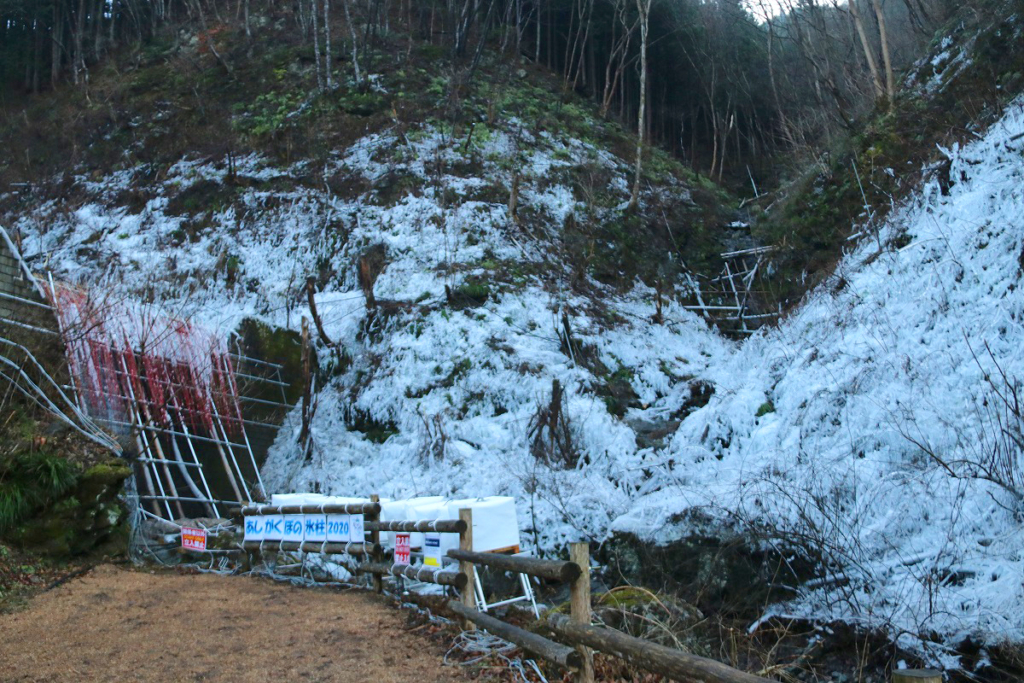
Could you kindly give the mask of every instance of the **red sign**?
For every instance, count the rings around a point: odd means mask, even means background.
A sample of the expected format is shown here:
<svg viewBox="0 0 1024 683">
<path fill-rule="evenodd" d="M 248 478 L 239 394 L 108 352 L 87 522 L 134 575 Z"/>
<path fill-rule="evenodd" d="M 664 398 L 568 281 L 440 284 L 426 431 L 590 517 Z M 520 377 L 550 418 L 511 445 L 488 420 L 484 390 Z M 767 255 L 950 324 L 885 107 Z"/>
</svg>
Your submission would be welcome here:
<svg viewBox="0 0 1024 683">
<path fill-rule="evenodd" d="M 411 554 L 411 535 L 408 533 L 395 533 L 395 540 L 394 564 L 401 564 L 406 565 L 410 564 Z"/>
<path fill-rule="evenodd" d="M 186 549 L 205 551 L 207 543 L 207 532 L 205 529 L 189 527 L 182 527 L 181 532 L 182 547 Z"/>
</svg>

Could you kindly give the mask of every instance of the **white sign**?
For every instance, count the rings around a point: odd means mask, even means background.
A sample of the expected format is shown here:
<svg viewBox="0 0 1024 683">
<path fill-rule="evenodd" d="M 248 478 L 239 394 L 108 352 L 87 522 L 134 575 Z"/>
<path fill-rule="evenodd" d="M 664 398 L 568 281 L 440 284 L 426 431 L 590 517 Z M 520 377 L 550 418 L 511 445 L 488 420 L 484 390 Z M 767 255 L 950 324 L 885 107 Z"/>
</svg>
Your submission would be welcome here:
<svg viewBox="0 0 1024 683">
<path fill-rule="evenodd" d="M 326 540 L 330 542 L 349 542 L 351 538 L 351 530 L 350 515 L 342 514 L 330 514 L 326 516 Z"/>
<path fill-rule="evenodd" d="M 264 537 L 264 518 L 256 515 L 244 517 L 244 541 L 261 541 Z"/>
<path fill-rule="evenodd" d="M 263 529 L 262 540 L 272 541 L 273 540 L 282 540 L 284 529 L 284 517 L 281 515 L 267 515 L 263 517 Z"/>
<path fill-rule="evenodd" d="M 424 536 L 424 543 L 423 547 L 424 557 L 424 566 L 440 568 L 442 566 L 441 535 L 438 533 L 426 533 Z"/>
<path fill-rule="evenodd" d="M 281 541 L 300 542 L 303 540 L 303 515 L 285 515 L 283 519 L 282 536 Z"/>
<path fill-rule="evenodd" d="M 327 535 L 327 515 L 305 515 L 303 521 L 304 527 L 303 536 L 306 541 L 324 542 L 328 540 Z"/>
<path fill-rule="evenodd" d="M 364 518 L 362 514 L 352 515 L 350 522 L 350 540 L 353 542 L 359 542 L 361 543 L 365 541 L 364 530 Z"/>
</svg>

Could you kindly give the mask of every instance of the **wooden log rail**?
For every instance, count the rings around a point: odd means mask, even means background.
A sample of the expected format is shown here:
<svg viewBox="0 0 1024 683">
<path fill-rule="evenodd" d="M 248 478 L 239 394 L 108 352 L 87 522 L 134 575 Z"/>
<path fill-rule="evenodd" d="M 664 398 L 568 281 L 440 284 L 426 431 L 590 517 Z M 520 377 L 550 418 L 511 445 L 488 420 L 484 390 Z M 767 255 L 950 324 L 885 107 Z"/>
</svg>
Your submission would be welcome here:
<svg viewBox="0 0 1024 683">
<path fill-rule="evenodd" d="M 460 534 L 466 532 L 467 526 L 464 520 L 439 520 L 435 521 L 366 521 L 363 528 L 368 531 L 381 531 L 405 533 L 415 532 L 422 533 L 456 533 Z"/>
<path fill-rule="evenodd" d="M 339 504 L 278 506 L 267 505 L 261 506 L 248 506 L 241 508 L 241 516 L 290 515 L 344 514 L 379 515 L 381 508 L 380 504 L 376 502 L 369 503 Z"/>
<path fill-rule="evenodd" d="M 460 549 L 452 549 L 447 552 L 447 556 L 453 559 L 491 567 L 500 570 L 529 575 L 556 581 L 572 582 L 579 578 L 582 573 L 581 567 L 572 562 L 545 560 L 537 558 L 471 551 Z"/>
<path fill-rule="evenodd" d="M 468 583 L 468 576 L 462 572 L 439 570 L 435 571 L 427 567 L 415 567 L 408 565 L 393 565 L 377 562 L 366 562 L 360 564 L 356 569 L 357 573 L 372 573 L 376 575 L 388 574 L 408 578 L 412 580 L 446 586 L 453 586 L 462 592 Z"/>
<path fill-rule="evenodd" d="M 372 555 L 380 552 L 380 544 L 354 542 L 348 543 L 312 541 L 301 542 L 272 540 L 258 541 L 244 541 L 243 548 L 247 551 L 255 552 L 266 551 L 275 551 L 294 552 L 298 551 L 331 554 Z"/>
<path fill-rule="evenodd" d="M 764 683 L 765 679 L 740 671 L 722 663 L 627 635 L 616 630 L 580 624 L 563 615 L 556 614 L 549 617 L 547 624 L 558 637 L 570 642 L 587 646 L 622 659 L 650 672 L 660 674 L 675 680 L 696 683 Z"/>
<path fill-rule="evenodd" d="M 942 674 L 940 671 L 931 669 L 924 669 L 920 670 L 900 670 L 892 672 L 892 683 L 942 683 Z"/>
<path fill-rule="evenodd" d="M 451 600 L 446 604 L 449 609 L 493 634 L 510 642 L 537 656 L 541 657 L 558 665 L 564 669 L 577 670 L 581 665 L 581 657 L 577 651 L 536 634 L 503 622 L 496 618 L 467 607 L 459 601 Z"/>
</svg>

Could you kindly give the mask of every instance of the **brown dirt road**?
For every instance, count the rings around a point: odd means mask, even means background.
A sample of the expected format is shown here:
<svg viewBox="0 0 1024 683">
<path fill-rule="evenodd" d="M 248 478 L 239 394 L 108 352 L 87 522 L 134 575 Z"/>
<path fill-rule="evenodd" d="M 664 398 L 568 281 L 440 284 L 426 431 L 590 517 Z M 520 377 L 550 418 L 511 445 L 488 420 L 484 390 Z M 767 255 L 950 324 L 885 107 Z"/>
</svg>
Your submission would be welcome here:
<svg viewBox="0 0 1024 683">
<path fill-rule="evenodd" d="M 154 681 L 269 682 L 302 681 L 358 683 L 429 683 L 466 680 L 456 668 L 442 666 L 443 651 L 429 639 L 404 631 L 402 615 L 369 593 L 296 588 L 264 580 L 213 575 L 151 574 L 103 565 L 77 579 L 33 599 L 25 611 L 0 616 L 0 678 L 1 682 L 102 681 Z"/>
</svg>

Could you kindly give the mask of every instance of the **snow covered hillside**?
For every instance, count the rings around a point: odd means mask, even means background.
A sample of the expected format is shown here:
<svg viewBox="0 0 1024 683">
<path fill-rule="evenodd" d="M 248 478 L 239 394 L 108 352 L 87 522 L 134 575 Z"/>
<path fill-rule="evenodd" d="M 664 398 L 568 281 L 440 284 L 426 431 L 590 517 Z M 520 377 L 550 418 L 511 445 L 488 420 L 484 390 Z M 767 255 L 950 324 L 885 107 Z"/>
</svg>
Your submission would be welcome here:
<svg viewBox="0 0 1024 683">
<path fill-rule="evenodd" d="M 233 182 L 226 165 L 183 160 L 163 172 L 141 165 L 101 178 L 80 176 L 74 184 L 78 205 L 57 199 L 10 218 L 33 265 L 52 268 L 58 277 L 157 301 L 227 333 L 248 316 L 294 330 L 311 314 L 304 301 L 307 276 L 317 279 L 316 303 L 328 337 L 342 346 L 351 361 L 326 369 L 312 428 L 313 456 L 305 462 L 296 443 L 299 415 L 293 413 L 270 455 L 264 477 L 273 490 L 319 489 L 335 493 L 516 495 L 533 542 L 546 550 L 580 537 L 602 538 L 649 485 L 644 469 L 694 402 L 705 401 L 710 388 L 701 381 L 713 359 L 727 357 L 731 346 L 666 292 L 658 324 L 655 291 L 639 283 L 625 289 L 599 283 L 590 270 L 601 251 L 618 255 L 622 269 L 630 269 L 619 242 L 605 241 L 601 231 L 620 225 L 629 196 L 630 165 L 589 141 L 532 130 L 514 119 L 474 135 L 472 143 L 439 126 L 369 134 L 336 155 L 328 169 L 273 168 L 257 156 L 235 161 Z M 642 198 L 673 216 L 709 213 L 689 186 L 670 176 Z M 536 429 L 539 416 L 550 407 L 554 379 L 560 386 L 558 453 L 533 455 L 551 447 L 551 435 Z M 358 280 L 356 261 L 366 254 L 383 254 L 373 288 L 378 307 L 368 308 Z M 349 196 L 294 181 L 312 172 L 351 192 Z M 586 263 L 572 262 L 567 241 L 588 239 Z M 507 198 L 517 186 L 519 209 L 513 219 Z M 677 222 L 673 239 L 687 239 L 688 226 Z M 320 358 L 328 365 L 333 354 L 322 344 Z"/>
<path fill-rule="evenodd" d="M 303 302 L 307 277 L 313 275 L 326 334 L 346 350 L 342 363 L 321 343 L 322 375 L 312 427 L 312 456 L 301 453 L 298 409 L 290 415 L 264 468 L 271 489 L 401 497 L 416 495 L 514 495 L 529 543 L 547 552 L 582 537 L 602 542 L 618 531 L 666 543 L 694 532 L 684 519 L 744 529 L 760 541 L 821 559 L 828 572 L 798 589 L 798 598 L 770 612 L 888 627 L 901 644 L 943 664 L 957 664 L 947 649 L 970 635 L 986 643 L 1024 640 L 1024 470 L 1017 458 L 1024 419 L 1015 401 L 1022 376 L 1020 284 L 1024 228 L 1024 102 L 1018 101 L 986 133 L 966 147 L 945 150 L 949 161 L 875 233 L 861 237 L 835 271 L 780 327 L 738 345 L 718 335 L 668 293 L 658 322 L 655 291 L 639 283 L 625 290 L 607 285 L 565 259 L 567 235 L 579 225 L 614 226 L 628 197 L 629 164 L 589 141 L 531 130 L 513 119 L 467 140 L 434 125 L 370 134 L 334 156 L 326 169 L 274 168 L 256 155 L 237 162 L 232 180 L 225 164 L 184 160 L 164 171 L 142 166 L 74 182 L 81 199 L 72 209 L 55 200 L 6 219 L 21 235 L 24 252 L 59 276 L 161 301 L 228 332 L 247 316 L 294 330 L 310 312 Z M 645 202 L 692 206 L 691 188 L 678 181 L 646 194 Z M 378 260 L 371 307 L 360 288 L 356 262 L 371 253 Z M 595 229 L 590 250 L 615 247 Z M 519 211 L 514 217 L 508 201 L 517 186 Z M 579 191 L 582 172 L 596 195 Z M 325 183 L 296 182 L 314 173 Z"/>
<path fill-rule="evenodd" d="M 1024 101 L 1017 100 L 985 135 L 966 147 L 946 150 L 952 187 L 944 192 L 939 173 L 887 221 L 876 237 L 864 237 L 827 281 L 778 329 L 750 340 L 727 360 L 716 358 L 708 373 L 718 389 L 709 404 L 685 420 L 661 459 L 674 458 L 678 472 L 674 477 L 665 466 L 662 486 L 630 501 L 631 512 L 612 523 L 615 528 L 642 528 L 641 521 L 659 526 L 673 512 L 690 506 L 756 526 L 769 540 L 794 539 L 827 561 L 831 573 L 801 589 L 801 598 L 772 612 L 837 618 L 887 628 L 905 645 L 952 666 L 943 648 L 970 636 L 988 643 L 1024 640 L 1024 497 L 1024 466 L 1019 452 L 1024 419 L 1017 402 L 1024 370 L 1021 270 L 1024 251 Z"/>
</svg>

